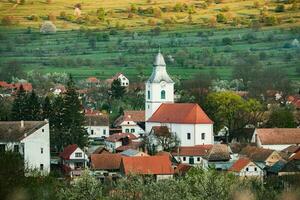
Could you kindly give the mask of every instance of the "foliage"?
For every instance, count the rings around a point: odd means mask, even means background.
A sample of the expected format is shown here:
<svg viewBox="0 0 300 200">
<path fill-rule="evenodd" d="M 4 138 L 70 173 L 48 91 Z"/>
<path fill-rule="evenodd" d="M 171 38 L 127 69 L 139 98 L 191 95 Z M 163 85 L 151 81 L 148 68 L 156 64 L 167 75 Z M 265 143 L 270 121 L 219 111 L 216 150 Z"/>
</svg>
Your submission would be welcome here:
<svg viewBox="0 0 300 200">
<path fill-rule="evenodd" d="M 27 113 L 26 112 L 26 97 L 27 97 L 25 92 L 23 86 L 21 85 L 17 92 L 16 97 L 13 103 L 12 108 L 11 115 L 11 119 L 17 121 L 23 120 Z"/>
<path fill-rule="evenodd" d="M 111 87 L 112 97 L 118 99 L 122 98 L 124 95 L 126 91 L 125 87 L 120 85 L 122 84 L 121 83 L 119 79 L 114 79 L 111 85 Z"/>
<path fill-rule="evenodd" d="M 280 4 L 282 5 L 277 5 L 275 9 L 275 12 L 284 12 L 285 10 L 285 9 L 284 5 Z"/>
<path fill-rule="evenodd" d="M 42 25 L 40 29 L 40 32 L 43 34 L 52 34 L 56 33 L 56 26 L 50 21 L 45 21 Z"/>
<path fill-rule="evenodd" d="M 296 121 L 292 109 L 284 107 L 283 108 L 279 107 L 273 107 L 270 114 L 269 118 L 266 124 L 267 127 L 274 128 L 296 128 Z"/>
<path fill-rule="evenodd" d="M 20 62 L 16 61 L 9 61 L 9 62 L 1 67 L 0 79 L 5 81 L 10 82 L 15 78 L 22 78 L 26 75 L 25 74 L 23 70 L 23 66 Z"/>
</svg>

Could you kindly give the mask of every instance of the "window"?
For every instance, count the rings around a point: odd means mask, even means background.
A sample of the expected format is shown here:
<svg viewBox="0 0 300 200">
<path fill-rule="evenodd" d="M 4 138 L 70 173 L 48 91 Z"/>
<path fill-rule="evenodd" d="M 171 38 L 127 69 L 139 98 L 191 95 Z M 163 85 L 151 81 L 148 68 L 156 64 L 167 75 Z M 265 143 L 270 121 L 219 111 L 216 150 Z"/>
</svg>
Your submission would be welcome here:
<svg viewBox="0 0 300 200">
<path fill-rule="evenodd" d="M 44 132 L 44 129 L 42 129 L 42 132 Z"/>
<path fill-rule="evenodd" d="M 80 153 L 75 153 L 75 157 L 82 157 L 82 153 L 78 152 Z"/>
<path fill-rule="evenodd" d="M 128 133 L 129 133 L 129 129 L 125 129 L 125 132 Z"/>
<path fill-rule="evenodd" d="M 7 145 L 3 144 L 0 144 L 0 152 L 3 153 L 4 153 L 6 148 L 4 147 Z"/>
<path fill-rule="evenodd" d="M 200 157 L 197 157 L 197 161 L 199 162 L 200 161 Z"/>
<path fill-rule="evenodd" d="M 258 168 L 254 167 L 254 171 L 257 171 L 257 169 Z"/>
<path fill-rule="evenodd" d="M 183 157 L 183 161 L 186 161 L 186 157 Z"/>
<path fill-rule="evenodd" d="M 41 148 L 41 154 L 43 154 L 43 148 Z"/>
<path fill-rule="evenodd" d="M 122 83 L 123 87 L 125 84 L 126 83 Z"/>
<path fill-rule="evenodd" d="M 189 157 L 189 164 L 194 164 L 194 157 Z"/>
<path fill-rule="evenodd" d="M 103 130 L 103 135 L 106 135 L 106 129 Z"/>
<path fill-rule="evenodd" d="M 191 138 L 191 133 L 187 133 L 187 139 L 190 140 Z"/>
<path fill-rule="evenodd" d="M 127 122 L 127 124 L 130 124 L 130 122 Z"/>
<path fill-rule="evenodd" d="M 150 91 L 148 90 L 147 94 L 147 98 L 150 99 Z"/>
<path fill-rule="evenodd" d="M 201 139 L 204 140 L 205 138 L 205 133 L 202 133 L 201 135 Z"/>
<path fill-rule="evenodd" d="M 161 93 L 161 99 L 165 99 L 166 98 L 166 94 L 165 90 L 162 90 Z"/>
<path fill-rule="evenodd" d="M 14 152 L 17 153 L 19 152 L 19 145 L 14 145 Z"/>
<path fill-rule="evenodd" d="M 95 134 L 94 133 L 94 130 L 91 130 L 91 135 Z"/>
<path fill-rule="evenodd" d="M 249 171 L 249 168 L 247 166 L 246 171 Z"/>
<path fill-rule="evenodd" d="M 40 170 L 43 170 L 44 168 L 44 164 L 40 164 Z"/>
<path fill-rule="evenodd" d="M 131 133 L 134 133 L 135 131 L 135 129 L 131 129 Z"/>
</svg>

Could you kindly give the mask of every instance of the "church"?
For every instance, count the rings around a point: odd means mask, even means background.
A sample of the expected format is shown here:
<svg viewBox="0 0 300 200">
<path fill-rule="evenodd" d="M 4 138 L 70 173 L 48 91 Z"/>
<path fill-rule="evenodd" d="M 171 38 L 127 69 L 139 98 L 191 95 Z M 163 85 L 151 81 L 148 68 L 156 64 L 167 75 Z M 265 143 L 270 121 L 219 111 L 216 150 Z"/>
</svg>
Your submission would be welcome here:
<svg viewBox="0 0 300 200">
<path fill-rule="evenodd" d="M 156 56 L 153 66 L 153 71 L 150 77 L 145 84 L 145 107 L 146 133 L 150 133 L 153 127 L 168 127 L 169 131 L 177 136 L 180 140 L 180 146 L 194 146 L 199 145 L 214 144 L 213 127 L 213 122 L 206 114 L 198 104 L 192 103 L 174 103 L 174 83 L 167 72 L 166 65 L 163 55 L 159 52 Z"/>
</svg>

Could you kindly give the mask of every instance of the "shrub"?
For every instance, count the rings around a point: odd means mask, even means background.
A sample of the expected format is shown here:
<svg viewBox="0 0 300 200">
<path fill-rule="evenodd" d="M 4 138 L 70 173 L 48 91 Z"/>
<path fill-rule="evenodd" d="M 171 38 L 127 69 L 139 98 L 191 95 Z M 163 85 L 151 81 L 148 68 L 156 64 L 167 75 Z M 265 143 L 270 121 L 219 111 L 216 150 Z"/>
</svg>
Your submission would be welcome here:
<svg viewBox="0 0 300 200">
<path fill-rule="evenodd" d="M 277 5 L 276 9 L 275 7 L 275 12 L 284 12 L 285 8 L 284 5 Z"/>
<path fill-rule="evenodd" d="M 36 21 L 38 21 L 39 17 L 37 15 L 33 14 L 29 16 L 27 16 L 28 21 L 29 20 Z"/>
<path fill-rule="evenodd" d="M 40 32 L 43 34 L 52 34 L 56 33 L 56 26 L 50 21 L 45 21 L 42 25 L 40 29 Z"/>
<path fill-rule="evenodd" d="M 222 43 L 225 45 L 231 45 L 232 43 L 232 39 L 228 37 L 226 37 L 222 39 Z"/>
<path fill-rule="evenodd" d="M 276 16 L 267 16 L 267 18 L 266 16 L 264 20 L 266 25 L 271 26 L 278 24 L 278 20 Z"/>
<path fill-rule="evenodd" d="M 104 21 L 106 14 L 104 8 L 99 8 L 97 11 L 97 16 L 99 20 Z"/>
<path fill-rule="evenodd" d="M 230 10 L 229 6 L 224 6 L 226 7 L 221 8 L 221 12 L 228 12 Z"/>
<path fill-rule="evenodd" d="M 227 20 L 224 14 L 220 13 L 218 15 L 217 13 L 216 19 L 218 23 L 226 23 Z"/>
</svg>

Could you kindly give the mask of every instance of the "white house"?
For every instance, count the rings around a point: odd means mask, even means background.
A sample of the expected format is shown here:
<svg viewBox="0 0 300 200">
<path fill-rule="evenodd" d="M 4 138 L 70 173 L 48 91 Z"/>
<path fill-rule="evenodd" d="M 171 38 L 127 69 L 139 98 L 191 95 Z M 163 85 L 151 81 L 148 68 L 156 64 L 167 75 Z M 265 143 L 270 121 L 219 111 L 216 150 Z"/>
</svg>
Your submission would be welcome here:
<svg viewBox="0 0 300 200">
<path fill-rule="evenodd" d="M 264 175 L 264 171 L 257 165 L 253 162 L 247 158 L 241 158 L 235 162 L 229 169 L 229 171 L 233 172 L 235 175 L 243 177 L 253 177 L 262 178 Z"/>
<path fill-rule="evenodd" d="M 19 153 L 24 157 L 25 168 L 38 170 L 43 174 L 48 174 L 50 171 L 50 140 L 49 125 L 48 121 L 0 121 L 0 152 L 9 151 L 13 151 Z"/>
<path fill-rule="evenodd" d="M 115 80 L 117 80 L 117 78 L 120 82 L 121 86 L 126 87 L 130 86 L 129 85 L 129 79 L 122 73 L 118 73 L 114 75 L 111 79 L 107 79 L 106 82 L 110 84 Z"/>
<path fill-rule="evenodd" d="M 198 104 L 192 103 L 174 103 L 174 83 L 167 73 L 164 59 L 161 53 L 158 53 L 155 60 L 152 74 L 146 83 L 146 98 L 145 96 L 146 108 L 145 116 L 146 122 L 146 133 L 150 133 L 150 132 L 154 126 L 166 126 L 169 128 L 170 132 L 176 134 L 180 141 L 180 146 L 191 146 L 207 144 L 214 144 L 213 129 L 213 122 L 205 113 Z"/>
<path fill-rule="evenodd" d="M 65 172 L 70 173 L 71 176 L 76 174 L 76 171 L 79 171 L 78 175 L 80 174 L 80 170 L 86 167 L 89 160 L 88 157 L 84 151 L 75 144 L 73 144 L 64 148 L 64 151 L 59 154 L 59 155 L 61 159 L 62 165 Z"/>
<path fill-rule="evenodd" d="M 84 126 L 86 129 L 88 133 L 88 138 L 93 140 L 98 139 L 105 138 L 109 136 L 109 118 L 107 114 L 99 113 L 98 112 L 94 114 L 85 114 L 85 122 Z"/>
<path fill-rule="evenodd" d="M 130 147 L 132 143 L 138 139 L 134 134 L 130 133 L 116 133 L 112 135 L 105 139 L 105 145 L 108 150 L 112 152 L 115 152 L 119 147 L 126 146 Z"/>
<path fill-rule="evenodd" d="M 126 110 L 125 109 L 124 114 L 117 118 L 117 119 L 114 124 L 114 126 L 123 128 L 122 129 L 122 132 L 125 133 L 131 133 L 135 135 L 136 137 L 140 137 L 144 135 L 145 131 L 145 111 Z"/>
<path fill-rule="evenodd" d="M 256 128 L 254 132 L 251 141 L 252 143 L 256 143 L 257 146 L 260 147 L 267 149 L 271 149 L 275 150 L 280 151 L 290 146 L 291 145 L 299 145 L 300 143 L 300 129 L 298 128 Z"/>
</svg>

